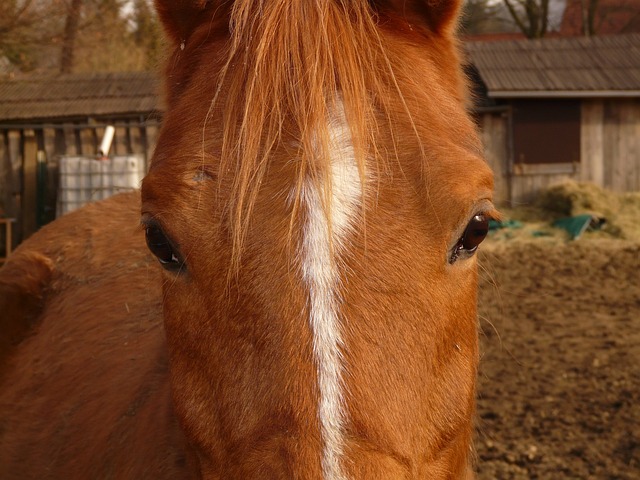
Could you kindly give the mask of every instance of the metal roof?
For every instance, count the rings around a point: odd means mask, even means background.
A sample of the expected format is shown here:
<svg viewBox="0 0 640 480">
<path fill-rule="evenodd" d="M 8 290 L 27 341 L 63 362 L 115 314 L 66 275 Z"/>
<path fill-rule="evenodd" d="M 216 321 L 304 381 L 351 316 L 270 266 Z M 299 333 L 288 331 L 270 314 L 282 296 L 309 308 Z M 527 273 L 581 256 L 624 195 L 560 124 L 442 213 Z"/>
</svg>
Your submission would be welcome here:
<svg viewBox="0 0 640 480">
<path fill-rule="evenodd" d="M 553 38 L 534 40 L 516 40 L 485 42 L 469 42 L 465 44 L 468 62 L 473 65 L 487 88 L 489 97 L 563 97 L 612 96 L 640 96 L 640 34 L 627 34 L 596 37 Z"/>
<path fill-rule="evenodd" d="M 0 118 L 1 122 L 77 117 L 90 117 L 125 114 L 147 114 L 160 108 L 158 93 L 159 82 L 155 74 L 147 72 L 130 72 L 126 73 L 92 74 L 80 74 L 60 75 L 52 78 L 40 77 L 33 77 L 10 80 L 0 80 Z"/>
</svg>

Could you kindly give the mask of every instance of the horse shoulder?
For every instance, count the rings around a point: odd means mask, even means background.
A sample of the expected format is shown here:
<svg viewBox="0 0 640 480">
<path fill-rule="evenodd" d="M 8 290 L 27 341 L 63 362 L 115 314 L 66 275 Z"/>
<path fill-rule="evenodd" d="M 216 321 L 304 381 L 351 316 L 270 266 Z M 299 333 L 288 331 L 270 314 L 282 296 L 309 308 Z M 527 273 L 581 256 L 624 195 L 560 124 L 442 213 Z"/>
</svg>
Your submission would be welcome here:
<svg viewBox="0 0 640 480">
<path fill-rule="evenodd" d="M 160 303 L 160 289 L 154 262 L 148 257 L 139 223 L 139 197 L 130 194 L 96 204 L 68 215 L 36 234 L 22 245 L 0 273 L 0 307 L 4 307 L 1 323 L 13 329 L 2 337 L 6 354 L 0 372 L 0 478 L 187 478 L 187 464 L 183 438 L 173 415 Z"/>
</svg>

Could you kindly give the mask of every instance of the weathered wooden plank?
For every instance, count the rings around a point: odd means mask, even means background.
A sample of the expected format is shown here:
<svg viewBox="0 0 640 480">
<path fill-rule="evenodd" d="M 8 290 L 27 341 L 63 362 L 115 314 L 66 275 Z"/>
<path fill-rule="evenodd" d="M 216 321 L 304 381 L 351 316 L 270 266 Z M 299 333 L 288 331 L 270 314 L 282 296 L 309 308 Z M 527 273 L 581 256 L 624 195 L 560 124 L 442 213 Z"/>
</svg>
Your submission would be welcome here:
<svg viewBox="0 0 640 480">
<path fill-rule="evenodd" d="M 518 205 L 529 204 L 533 203 L 541 191 L 546 189 L 553 185 L 571 179 L 578 180 L 579 170 L 577 170 L 573 173 L 563 173 L 559 171 L 546 173 L 529 174 L 521 175 L 515 175 L 511 177 L 512 185 L 512 205 Z M 543 168 L 552 164 L 540 164 Z"/>
<path fill-rule="evenodd" d="M 609 99 L 602 101 L 601 126 L 601 139 L 595 138 L 593 130 L 583 132 L 583 146 L 588 144 L 592 152 L 591 159 L 598 159 L 598 155 L 601 155 L 602 171 L 600 185 L 606 188 L 619 192 L 640 190 L 640 101 L 636 99 Z M 597 143 L 599 139 L 601 143 L 600 152 L 597 150 Z M 586 114 L 597 115 L 591 111 Z M 596 124 L 597 118 L 591 122 Z"/>
<path fill-rule="evenodd" d="M 619 156 L 618 161 L 620 173 L 624 176 L 620 180 L 620 185 L 624 192 L 636 191 L 640 190 L 640 176 L 638 172 L 638 167 L 640 167 L 640 160 L 637 158 L 640 153 L 640 141 L 638 136 L 640 121 L 640 103 L 633 100 L 623 100 L 619 102 L 620 113 Z"/>
<path fill-rule="evenodd" d="M 581 171 L 581 167 L 579 163 L 560 163 L 538 164 L 527 164 L 522 163 L 514 165 L 514 176 L 549 176 L 567 174 L 571 176 L 577 175 Z"/>
<path fill-rule="evenodd" d="M 590 182 L 602 187 L 605 183 L 605 166 L 603 144 L 603 129 L 604 107 L 603 100 L 587 100 L 583 101 L 581 109 L 581 164 L 580 180 Z"/>
<path fill-rule="evenodd" d="M 148 119 L 146 122 L 146 126 L 145 130 L 146 136 L 146 172 L 149 169 L 155 148 L 156 147 L 159 129 L 159 122 L 155 119 Z"/>
<path fill-rule="evenodd" d="M 63 126 L 64 137 L 65 141 L 65 150 L 66 154 L 72 156 L 80 154 L 80 143 L 76 135 L 77 131 L 76 127 L 72 124 L 66 122 Z"/>
<path fill-rule="evenodd" d="M 144 130 L 138 121 L 130 121 L 128 127 L 129 131 L 130 147 L 130 152 L 137 154 L 144 154 L 146 150 L 145 145 L 146 141 L 145 137 Z"/>
<path fill-rule="evenodd" d="M 37 230 L 37 155 L 38 149 L 36 136 L 34 130 L 25 130 L 23 137 L 24 152 L 23 165 L 23 184 L 22 207 L 22 234 L 24 240 Z"/>
<path fill-rule="evenodd" d="M 43 148 L 46 154 L 48 161 L 54 161 L 56 154 L 56 128 L 43 128 L 42 132 L 43 138 Z"/>
<path fill-rule="evenodd" d="M 105 127 L 100 125 L 95 128 L 95 133 L 97 142 L 97 146 L 96 153 L 99 154 L 100 152 L 100 148 L 104 134 L 106 129 Z M 110 149 L 107 153 L 106 151 L 106 156 L 108 156 L 110 152 Z"/>
<path fill-rule="evenodd" d="M 13 206 L 14 198 L 12 194 L 12 167 L 9 154 L 7 131 L 0 131 L 0 218 L 7 217 L 11 217 L 11 213 L 15 210 Z M 11 225 L 9 224 L 4 228 L 0 228 L 0 245 L 4 245 L 4 255 L 6 257 L 13 247 L 10 231 Z"/>
<path fill-rule="evenodd" d="M 61 155 L 66 155 L 67 153 L 65 137 L 63 128 L 60 126 L 59 128 L 55 128 L 54 147 L 53 157 L 57 162 L 57 157 Z"/>
<path fill-rule="evenodd" d="M 95 156 L 97 153 L 97 144 L 96 133 L 94 128 L 84 128 L 79 131 L 81 142 L 81 151 L 83 156 Z"/>
<path fill-rule="evenodd" d="M 619 105 L 615 102 L 609 101 L 605 101 L 603 129 L 604 146 L 603 150 L 604 160 L 607 166 L 604 177 L 605 182 L 604 186 L 609 189 L 616 191 L 622 191 L 624 182 L 620 161 L 620 126 L 621 122 Z"/>
<path fill-rule="evenodd" d="M 0 214 L 6 214 L 7 209 L 6 204 L 10 201 L 9 197 L 11 181 L 11 165 L 10 163 L 5 132 L 0 130 L 0 209 Z"/>
<path fill-rule="evenodd" d="M 115 155 L 125 155 L 130 152 L 129 146 L 128 131 L 126 124 L 120 122 L 115 124 L 115 129 L 114 144 L 112 150 Z"/>
<path fill-rule="evenodd" d="M 12 166 L 12 171 L 18 174 L 14 176 L 14 187 L 19 187 L 16 191 L 20 190 L 21 179 L 20 175 L 22 162 L 22 130 L 10 130 L 8 133 L 8 147 L 10 159 Z"/>
<path fill-rule="evenodd" d="M 16 246 L 22 239 L 22 144 L 22 130 L 9 130 L 6 135 L 6 142 L 11 173 L 10 193 L 8 191 L 7 214 L 17 219 L 16 227 L 13 241 Z"/>
<path fill-rule="evenodd" d="M 619 127 L 620 131 L 619 140 L 619 155 L 618 162 L 620 171 L 623 176 L 620 183 L 620 187 L 623 192 L 631 191 L 635 183 L 635 172 L 630 168 L 633 163 L 629 161 L 629 155 L 631 148 L 631 143 L 628 137 L 633 133 L 632 125 L 633 119 L 633 112 L 628 103 L 621 101 L 619 106 L 620 112 L 620 122 Z"/>
<path fill-rule="evenodd" d="M 632 191 L 640 191 L 640 99 L 637 98 L 629 101 L 633 103 L 633 116 L 629 138 L 630 143 L 628 153 L 628 159 L 631 164 L 630 168 L 635 174 L 635 183 Z"/>
<path fill-rule="evenodd" d="M 46 163 L 46 178 L 43 179 L 44 192 L 44 210 L 42 213 L 42 219 L 43 223 L 47 223 L 53 220 L 55 216 L 57 198 L 58 180 L 59 173 L 57 147 L 57 132 L 60 129 L 50 128 L 43 128 L 44 138 L 44 147 Z"/>
<path fill-rule="evenodd" d="M 484 148 L 485 159 L 494 172 L 494 199 L 495 203 L 502 205 L 510 202 L 509 187 L 508 142 L 507 119 L 505 113 L 498 112 L 484 113 L 481 118 L 481 128 L 480 133 Z"/>
</svg>

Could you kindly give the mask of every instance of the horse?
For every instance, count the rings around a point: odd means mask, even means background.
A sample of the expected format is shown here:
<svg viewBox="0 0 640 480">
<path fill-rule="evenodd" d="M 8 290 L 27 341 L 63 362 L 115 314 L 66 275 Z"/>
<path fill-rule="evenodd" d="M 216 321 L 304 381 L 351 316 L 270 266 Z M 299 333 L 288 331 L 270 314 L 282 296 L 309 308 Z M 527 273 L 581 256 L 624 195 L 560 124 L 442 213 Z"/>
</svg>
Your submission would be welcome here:
<svg viewBox="0 0 640 480">
<path fill-rule="evenodd" d="M 487 234 L 489 220 L 497 215 L 492 202 L 492 177 L 469 112 L 471 100 L 462 71 L 456 29 L 460 0 L 155 0 L 169 42 L 165 70 L 165 110 L 157 145 L 140 193 L 120 195 L 64 216 L 41 230 L 16 249 L 0 274 L 0 305 L 4 313 L 0 376 L 0 478 L 10 478 L 399 479 L 473 479 L 473 433 L 478 350 L 477 319 L 477 248 Z"/>
</svg>

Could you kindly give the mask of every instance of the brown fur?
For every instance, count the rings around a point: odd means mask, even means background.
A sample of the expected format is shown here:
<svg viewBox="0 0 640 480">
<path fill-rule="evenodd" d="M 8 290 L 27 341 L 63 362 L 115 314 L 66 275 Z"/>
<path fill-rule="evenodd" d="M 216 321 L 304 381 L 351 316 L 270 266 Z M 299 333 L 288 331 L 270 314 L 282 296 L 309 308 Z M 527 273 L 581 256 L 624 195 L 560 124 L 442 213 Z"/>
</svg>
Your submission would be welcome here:
<svg viewBox="0 0 640 480">
<path fill-rule="evenodd" d="M 17 267 L 49 266 L 46 284 L 41 286 L 37 296 L 26 297 L 27 288 L 22 289 L 20 310 L 3 311 L 3 320 L 19 321 L 23 316 L 15 312 L 30 312 L 37 304 L 39 312 L 37 324 L 10 356 L 2 371 L 2 387 L 0 391 L 0 479 L 89 478 L 175 478 L 180 473 L 184 475 L 184 445 L 170 407 L 166 351 L 160 313 L 160 295 L 155 260 L 144 250 L 143 235 L 139 227 L 139 195 L 127 194 L 74 212 L 44 228 L 16 250 L 0 273 L 0 284 L 13 283 L 13 290 L 19 290 L 28 276 L 14 276 Z M 14 298 L 4 290 L 0 294 L 5 303 Z M 47 301 L 40 304 L 42 294 Z"/>
<path fill-rule="evenodd" d="M 0 363 L 13 347 L 20 343 L 27 335 L 39 318 L 44 302 L 44 293 L 52 275 L 53 263 L 50 259 L 36 252 L 29 251 L 22 255 L 13 257 L 4 270 L 3 275 L 0 279 L 0 310 L 3 314 L 0 318 Z"/>
<path fill-rule="evenodd" d="M 33 333 L 11 352 L 0 401 L 0 478 L 180 478 L 191 474 L 204 478 L 322 478 L 317 376 L 309 318 L 309 294 L 301 280 L 300 250 L 306 217 L 300 194 L 306 181 L 323 190 L 326 212 L 330 217 L 329 139 L 326 123 L 341 93 L 364 189 L 359 219 L 339 261 L 346 418 L 343 468 L 348 478 L 467 478 L 469 469 L 477 361 L 475 258 L 448 265 L 448 251 L 474 213 L 490 210 L 491 174 L 481 158 L 478 138 L 466 112 L 466 93 L 452 31 L 459 2 L 331 1 L 157 1 L 157 8 L 175 45 L 167 63 L 167 113 L 150 172 L 143 184 L 142 218 L 157 222 L 187 262 L 182 274 L 162 273 L 143 250 L 131 197 L 120 197 L 61 219 L 22 246 L 11 260 L 17 266 L 35 252 L 52 262 L 51 274 L 34 291 L 47 290 Z"/>
</svg>

